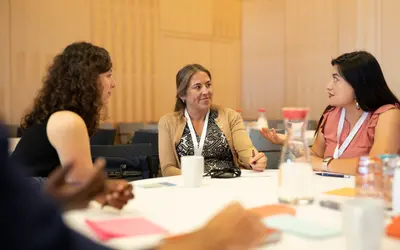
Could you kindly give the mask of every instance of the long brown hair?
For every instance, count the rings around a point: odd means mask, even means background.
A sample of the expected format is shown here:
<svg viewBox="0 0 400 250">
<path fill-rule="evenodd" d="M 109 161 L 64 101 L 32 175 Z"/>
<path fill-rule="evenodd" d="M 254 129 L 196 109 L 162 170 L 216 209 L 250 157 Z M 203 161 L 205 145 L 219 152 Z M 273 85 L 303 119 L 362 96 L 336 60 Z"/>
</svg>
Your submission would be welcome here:
<svg viewBox="0 0 400 250">
<path fill-rule="evenodd" d="M 54 112 L 65 110 L 71 111 L 80 115 L 85 122 L 88 129 L 89 135 L 93 134 L 98 126 L 100 118 L 100 114 L 103 104 L 101 99 L 102 89 L 98 79 L 100 74 L 107 72 L 112 68 L 112 63 L 109 54 L 105 49 L 86 42 L 79 42 L 71 44 L 65 48 L 63 52 L 57 55 L 54 59 L 52 64 L 49 68 L 42 87 L 35 99 L 32 109 L 21 121 L 21 126 L 25 129 L 36 123 L 45 123 Z"/>
<path fill-rule="evenodd" d="M 183 102 L 180 97 L 185 96 L 190 83 L 192 76 L 198 72 L 205 72 L 209 77 L 211 81 L 211 73 L 206 68 L 201 65 L 197 64 L 190 64 L 185 66 L 180 70 L 179 70 L 176 76 L 176 85 L 177 91 L 176 98 L 176 102 L 174 111 L 181 111 L 185 109 L 187 104 Z"/>
</svg>

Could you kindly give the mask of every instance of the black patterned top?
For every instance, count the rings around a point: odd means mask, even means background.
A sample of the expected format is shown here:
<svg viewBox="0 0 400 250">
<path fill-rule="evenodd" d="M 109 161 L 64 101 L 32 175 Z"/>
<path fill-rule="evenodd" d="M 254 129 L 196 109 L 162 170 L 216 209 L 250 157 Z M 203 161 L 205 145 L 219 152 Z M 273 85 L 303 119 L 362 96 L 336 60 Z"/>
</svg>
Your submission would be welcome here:
<svg viewBox="0 0 400 250">
<path fill-rule="evenodd" d="M 209 118 L 204 146 L 202 154 L 204 158 L 205 165 L 204 168 L 205 172 L 207 172 L 211 169 L 217 167 L 234 167 L 233 156 L 228 143 L 225 136 L 221 130 L 216 123 L 215 120 L 218 116 L 218 110 L 210 110 Z M 190 130 L 187 122 L 180 141 L 176 147 L 177 153 L 179 157 L 190 155 L 194 155 L 194 148 L 191 135 Z M 196 134 L 197 140 L 199 144 L 201 137 Z"/>
</svg>

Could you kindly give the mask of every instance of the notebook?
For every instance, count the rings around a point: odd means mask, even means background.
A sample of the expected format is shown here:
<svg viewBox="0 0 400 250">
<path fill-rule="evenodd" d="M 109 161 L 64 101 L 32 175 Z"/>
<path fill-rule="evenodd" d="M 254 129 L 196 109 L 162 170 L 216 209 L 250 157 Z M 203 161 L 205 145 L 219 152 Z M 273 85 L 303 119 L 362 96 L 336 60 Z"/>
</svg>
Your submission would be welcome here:
<svg viewBox="0 0 400 250">
<path fill-rule="evenodd" d="M 86 223 L 97 236 L 101 240 L 105 241 L 114 238 L 124 237 L 137 236 L 157 234 L 165 234 L 169 232 L 163 228 L 144 218 L 124 218 L 122 219 L 93 220 L 86 220 Z"/>
</svg>

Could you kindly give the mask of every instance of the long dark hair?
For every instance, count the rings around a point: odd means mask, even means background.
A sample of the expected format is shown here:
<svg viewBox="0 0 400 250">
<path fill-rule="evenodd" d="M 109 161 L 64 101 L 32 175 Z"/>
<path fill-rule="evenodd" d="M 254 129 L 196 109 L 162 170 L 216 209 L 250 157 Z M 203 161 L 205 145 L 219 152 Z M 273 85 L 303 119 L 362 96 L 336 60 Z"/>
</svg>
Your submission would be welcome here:
<svg viewBox="0 0 400 250">
<path fill-rule="evenodd" d="M 400 103 L 398 99 L 389 88 L 387 84 L 380 66 L 375 57 L 371 54 L 365 51 L 354 51 L 356 52 L 346 53 L 331 61 L 332 66 L 337 66 L 339 74 L 351 85 L 354 90 L 356 100 L 362 110 L 369 112 L 373 112 L 382 106 L 387 104 L 391 104 L 395 105 Z M 317 132 L 323 120 L 323 116 L 322 115 L 317 125 Z M 324 110 L 323 114 L 333 109 L 333 106 L 329 106 Z"/>
<path fill-rule="evenodd" d="M 47 75 L 44 80 L 43 86 L 35 99 L 34 104 L 30 112 L 22 119 L 21 126 L 25 129 L 36 123 L 44 123 L 54 113 L 58 111 L 65 110 L 74 112 L 81 116 L 85 122 L 88 129 L 89 135 L 93 134 L 99 123 L 101 110 L 103 105 L 101 98 L 102 90 L 98 79 L 100 74 L 107 72 L 112 68 L 112 63 L 108 52 L 103 48 L 84 42 L 80 42 L 71 44 L 65 48 L 63 52 L 55 57 L 53 63 L 48 69 Z"/>
<path fill-rule="evenodd" d="M 181 111 L 185 109 L 186 108 L 186 104 L 181 100 L 180 96 L 185 96 L 190 83 L 192 76 L 198 72 L 205 72 L 209 77 L 211 81 L 211 73 L 206 68 L 199 64 L 190 64 L 185 66 L 180 70 L 179 70 L 176 76 L 176 85 L 177 91 L 176 98 L 176 102 L 175 106 L 174 111 Z"/>
</svg>

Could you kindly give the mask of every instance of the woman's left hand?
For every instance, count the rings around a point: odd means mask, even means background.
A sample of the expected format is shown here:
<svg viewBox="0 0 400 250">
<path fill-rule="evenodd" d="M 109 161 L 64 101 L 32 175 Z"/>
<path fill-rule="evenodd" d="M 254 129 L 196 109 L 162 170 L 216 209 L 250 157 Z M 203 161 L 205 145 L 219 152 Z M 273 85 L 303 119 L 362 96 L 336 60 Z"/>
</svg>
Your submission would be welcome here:
<svg viewBox="0 0 400 250">
<path fill-rule="evenodd" d="M 249 165 L 251 166 L 253 170 L 263 172 L 266 167 L 267 163 L 267 159 L 264 154 L 265 153 L 260 153 L 260 152 L 256 154 L 254 150 L 252 150 L 252 156 L 249 160 Z"/>
</svg>

